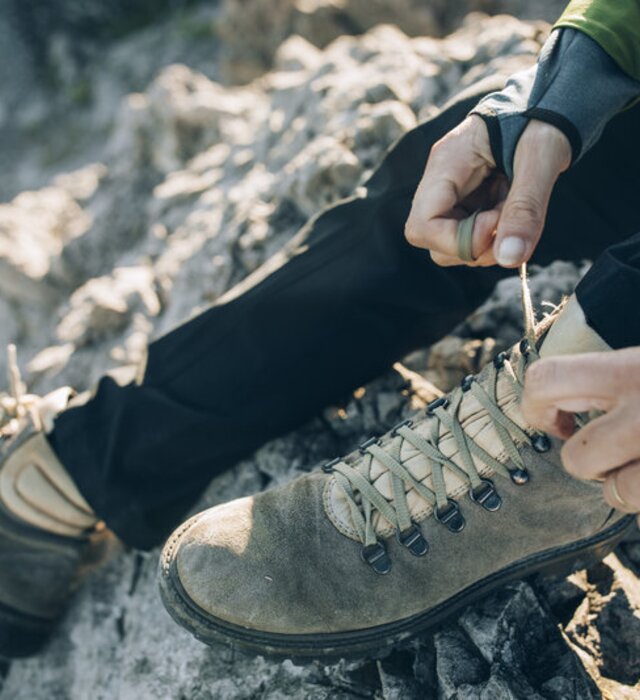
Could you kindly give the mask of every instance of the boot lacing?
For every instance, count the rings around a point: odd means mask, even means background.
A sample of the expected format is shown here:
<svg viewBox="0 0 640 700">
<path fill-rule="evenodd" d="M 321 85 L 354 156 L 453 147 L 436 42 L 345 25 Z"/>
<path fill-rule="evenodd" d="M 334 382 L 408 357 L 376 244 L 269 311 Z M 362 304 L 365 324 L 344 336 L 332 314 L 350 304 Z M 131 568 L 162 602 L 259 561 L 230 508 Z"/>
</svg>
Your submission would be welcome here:
<svg viewBox="0 0 640 700">
<path fill-rule="evenodd" d="M 517 399 L 521 400 L 525 373 L 529 364 L 537 359 L 534 313 L 524 264 L 520 271 L 525 333 L 517 359 L 513 359 L 506 353 L 500 353 L 487 370 L 486 389 L 471 376 L 465 378 L 460 388 L 452 392 L 448 398 L 439 399 L 426 408 L 433 421 L 429 438 L 425 438 L 412 429 L 413 421 L 404 421 L 394 428 L 385 440 L 371 439 L 362 444 L 360 450 L 368 461 L 364 469 L 361 464 L 355 467 L 337 459 L 329 466 L 346 498 L 357 534 L 363 545 L 363 556 L 379 574 L 388 572 L 390 563 L 382 544 L 378 541 L 373 516 L 375 510 L 396 529 L 399 541 L 417 556 L 425 554 L 429 547 L 412 519 L 406 493 L 411 488 L 431 506 L 436 519 L 455 532 L 463 529 L 464 520 L 455 501 L 447 493 L 444 470 L 449 469 L 470 486 L 469 494 L 474 501 L 490 511 L 500 508 L 501 500 L 491 481 L 481 476 L 473 456 L 494 472 L 518 484 L 527 482 L 528 475 L 516 442 L 530 444 L 538 451 L 546 451 L 551 445 L 544 434 L 530 435 L 499 409 L 497 391 L 498 377 L 504 375 L 511 381 Z M 505 451 L 516 468 L 511 470 L 482 448 L 466 433 L 460 422 L 459 410 L 467 392 L 474 396 L 487 413 Z M 427 457 L 431 464 L 432 489 L 416 479 L 399 458 L 405 441 Z M 392 503 L 377 490 L 369 477 L 374 460 L 387 469 L 391 479 L 393 498 Z M 454 437 L 461 463 L 455 462 L 441 451 L 439 444 L 443 428 Z"/>
<path fill-rule="evenodd" d="M 36 409 L 36 404 L 39 399 L 36 395 L 28 394 L 20 372 L 17 360 L 16 346 L 12 344 L 7 347 L 9 393 L 0 393 L 0 437 L 5 437 L 14 433 L 20 421 L 30 415 L 38 426 L 40 418 Z"/>
</svg>

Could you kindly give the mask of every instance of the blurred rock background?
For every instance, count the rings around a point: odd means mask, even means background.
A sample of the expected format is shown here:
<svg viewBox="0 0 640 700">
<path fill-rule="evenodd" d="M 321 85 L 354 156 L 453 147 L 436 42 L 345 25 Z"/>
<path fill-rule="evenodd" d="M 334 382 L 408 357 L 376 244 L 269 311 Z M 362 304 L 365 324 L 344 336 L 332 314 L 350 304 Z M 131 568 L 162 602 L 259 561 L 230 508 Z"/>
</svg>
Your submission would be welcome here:
<svg viewBox="0 0 640 700">
<path fill-rule="evenodd" d="M 312 214 L 360 186 L 396 138 L 432 114 L 456 92 L 488 74 L 508 73 L 531 62 L 565 2 L 510 0 L 224 0 L 113 0 L 108 3 L 77 0 L 4 0 L 0 12 L 0 344 L 15 342 L 31 388 L 42 393 L 65 382 L 86 389 L 110 368 L 139 363 L 147 342 L 209 304 L 276 252 Z M 203 647 L 174 625 L 161 607 L 154 584 L 157 555 L 124 551 L 78 594 L 69 616 L 48 651 L 39 658 L 0 667 L 0 697 L 15 700 L 110 698 L 262 699 L 433 698 L 452 700 L 640 698 L 640 543 L 628 542 L 597 568 L 555 581 L 533 579 L 509 586 L 437 632 L 382 660 L 300 668 Z M 447 339 L 418 353 L 295 433 L 274 441 L 212 484 L 201 508 L 284 481 L 392 423 L 432 396 L 431 382 L 444 391 L 517 338 L 521 331 L 516 279 L 503 282 L 488 302 Z M 559 261 L 545 270 L 534 270 L 532 284 L 537 301 L 557 302 L 587 269 Z"/>
</svg>

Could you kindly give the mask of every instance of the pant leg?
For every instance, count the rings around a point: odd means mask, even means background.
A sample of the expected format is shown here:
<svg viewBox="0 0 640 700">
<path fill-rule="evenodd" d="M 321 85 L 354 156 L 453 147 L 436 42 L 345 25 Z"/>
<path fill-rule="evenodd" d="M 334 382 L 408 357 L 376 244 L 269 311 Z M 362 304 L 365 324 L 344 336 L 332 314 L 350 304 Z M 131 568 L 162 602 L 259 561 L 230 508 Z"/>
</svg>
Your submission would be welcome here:
<svg viewBox="0 0 640 700">
<path fill-rule="evenodd" d="M 640 346 L 640 233 L 627 240 L 606 250 L 598 259 L 577 287 L 576 294 L 588 322 L 609 345 L 615 349 L 636 346 Z"/>
<path fill-rule="evenodd" d="M 536 254 L 536 260 L 545 263 L 554 257 L 597 260 L 576 289 L 576 294 L 589 323 L 610 346 L 616 349 L 640 344 L 640 234 L 631 235 L 640 230 L 640 171 L 638 165 L 640 154 L 640 105 L 620 114 L 609 124 L 600 141 L 579 163 L 561 178 L 554 192 L 548 217 L 547 229 Z"/>
<path fill-rule="evenodd" d="M 108 377 L 101 380 L 94 397 L 81 407 L 68 410 L 59 417 L 49 440 L 91 506 L 127 544 L 147 549 L 160 541 L 204 490 L 212 477 L 272 438 L 303 423 L 327 405 L 381 373 L 405 353 L 441 338 L 488 296 L 501 272 L 496 270 L 440 269 L 432 263 L 428 253 L 407 245 L 403 232 L 411 201 L 432 144 L 461 121 L 484 91 L 458 101 L 433 119 L 406 135 L 390 152 L 367 184 L 365 197 L 353 198 L 328 209 L 308 224 L 285 249 L 208 310 L 150 345 L 143 385 L 121 387 Z"/>
<path fill-rule="evenodd" d="M 455 103 L 438 116 L 409 133 L 391 151 L 368 184 L 366 196 L 334 206 L 309 224 L 287 249 L 207 311 L 151 345 L 143 386 L 120 387 L 108 378 L 102 380 L 92 401 L 61 415 L 50 438 L 56 451 L 92 507 L 126 543 L 143 548 L 153 546 L 174 526 L 214 476 L 273 437 L 305 421 L 323 407 L 375 376 L 409 351 L 439 339 L 483 301 L 504 272 L 498 269 L 438 268 L 425 252 L 412 248 L 404 240 L 403 229 L 413 195 L 433 143 L 461 121 L 480 96 L 477 92 Z M 565 176 L 555 195 L 538 261 L 546 262 L 558 256 L 572 259 L 588 257 L 623 235 L 625 220 L 610 220 L 603 201 L 601 216 L 595 216 L 598 189 L 591 180 L 587 157 Z M 627 191 L 613 192 L 623 201 Z M 573 233 L 580 226 L 579 239 Z"/>
<path fill-rule="evenodd" d="M 556 259 L 573 260 L 594 260 L 608 247 L 626 239 L 640 230 L 640 171 L 637 166 L 640 161 L 640 104 L 621 113 L 610 122 L 597 144 L 574 166 L 559 178 L 551 199 L 544 232 L 532 262 L 546 265 Z"/>
</svg>

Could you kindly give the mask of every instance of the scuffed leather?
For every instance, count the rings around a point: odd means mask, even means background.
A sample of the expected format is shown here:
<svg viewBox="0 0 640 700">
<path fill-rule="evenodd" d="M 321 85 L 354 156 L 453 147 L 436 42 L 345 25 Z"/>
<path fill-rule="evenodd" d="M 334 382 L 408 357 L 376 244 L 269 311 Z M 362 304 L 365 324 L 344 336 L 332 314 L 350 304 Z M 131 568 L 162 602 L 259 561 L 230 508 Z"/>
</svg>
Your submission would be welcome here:
<svg viewBox="0 0 640 700">
<path fill-rule="evenodd" d="M 321 496 L 331 477 L 319 471 L 298 479 L 288 485 L 203 512 L 185 525 L 172 551 L 164 555 L 175 562 L 182 587 L 195 604 L 212 616 L 237 625 L 274 633 L 307 634 L 362 629 L 412 616 L 433 607 L 479 579 L 530 554 L 572 542 L 597 532 L 612 511 L 602 499 L 600 485 L 573 480 L 560 468 L 558 445 L 544 457 L 524 447 L 522 455 L 531 472 L 531 482 L 519 487 L 504 479 L 495 482 L 504 501 L 501 510 L 491 514 L 466 498 L 460 501 L 467 525 L 461 533 L 453 534 L 431 517 L 422 523 L 422 530 L 431 547 L 426 557 L 414 557 L 392 537 L 384 539 L 393 564 L 390 573 L 381 577 L 360 559 L 360 544 L 340 534 L 325 514 Z"/>
</svg>

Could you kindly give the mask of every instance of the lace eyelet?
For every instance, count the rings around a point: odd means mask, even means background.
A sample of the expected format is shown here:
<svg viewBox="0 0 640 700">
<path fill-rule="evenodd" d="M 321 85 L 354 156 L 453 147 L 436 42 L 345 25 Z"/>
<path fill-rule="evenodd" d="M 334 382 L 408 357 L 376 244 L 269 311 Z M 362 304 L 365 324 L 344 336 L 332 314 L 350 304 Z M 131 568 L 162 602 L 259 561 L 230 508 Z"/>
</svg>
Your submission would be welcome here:
<svg viewBox="0 0 640 700">
<path fill-rule="evenodd" d="M 428 416 L 432 416 L 437 408 L 442 408 L 446 409 L 449 405 L 449 399 L 446 397 L 441 397 L 436 399 L 428 404 L 425 411 Z"/>
<path fill-rule="evenodd" d="M 325 464 L 321 467 L 324 472 L 330 475 L 333 471 L 333 467 L 343 460 L 342 459 L 341 457 L 338 457 Z"/>
<path fill-rule="evenodd" d="M 478 487 L 469 489 L 469 496 L 473 502 L 479 505 L 489 512 L 494 512 L 500 509 L 502 504 L 502 500 L 495 487 L 492 481 L 488 479 L 481 479 L 482 483 Z"/>
<path fill-rule="evenodd" d="M 392 563 L 387 553 L 385 546 L 380 542 L 376 542 L 375 544 L 361 547 L 361 559 L 370 566 L 377 574 L 382 575 L 388 574 L 392 567 Z"/>
<path fill-rule="evenodd" d="M 374 445 L 379 445 L 382 440 L 378 437 L 372 437 L 360 444 L 358 449 L 363 455 L 366 454 L 368 448 Z"/>
<path fill-rule="evenodd" d="M 407 419 L 397 424 L 391 429 L 390 434 L 391 437 L 397 437 L 397 432 L 400 428 L 405 427 L 409 428 L 413 426 L 413 420 Z"/>
<path fill-rule="evenodd" d="M 508 358 L 508 354 L 505 352 L 501 352 L 493 358 L 493 362 L 495 369 L 501 369 L 505 363 Z"/>
<path fill-rule="evenodd" d="M 462 531 L 465 526 L 465 520 L 457 503 L 451 499 L 448 499 L 448 505 L 442 509 L 434 508 L 434 518 L 440 523 L 446 526 L 449 531 L 453 533 L 458 533 Z"/>
<path fill-rule="evenodd" d="M 461 385 L 462 391 L 465 392 L 469 391 L 473 382 L 475 379 L 474 375 L 468 375 L 462 380 Z"/>
<path fill-rule="evenodd" d="M 399 543 L 408 549 L 412 555 L 419 557 L 427 554 L 429 550 L 429 545 L 418 525 L 414 523 L 404 532 L 396 531 L 396 537 Z"/>
<path fill-rule="evenodd" d="M 510 476 L 513 483 L 519 486 L 527 484 L 529 482 L 530 478 L 528 471 L 525 469 L 516 468 L 518 469 L 510 470 Z"/>
<path fill-rule="evenodd" d="M 551 442 L 548 436 L 542 433 L 539 433 L 531 438 L 531 444 L 534 450 L 539 453 L 543 453 L 548 452 L 551 448 Z"/>
</svg>

